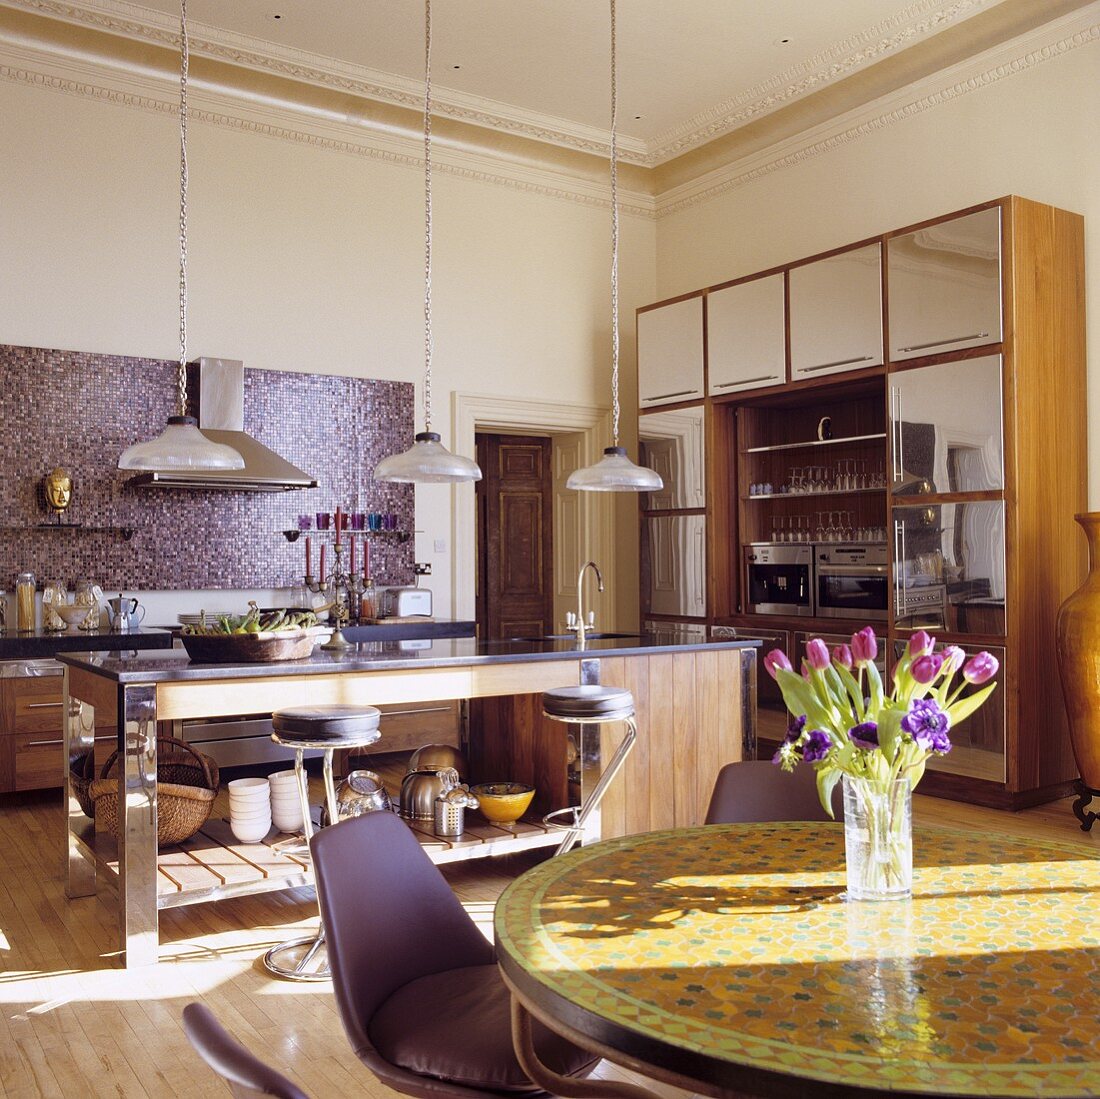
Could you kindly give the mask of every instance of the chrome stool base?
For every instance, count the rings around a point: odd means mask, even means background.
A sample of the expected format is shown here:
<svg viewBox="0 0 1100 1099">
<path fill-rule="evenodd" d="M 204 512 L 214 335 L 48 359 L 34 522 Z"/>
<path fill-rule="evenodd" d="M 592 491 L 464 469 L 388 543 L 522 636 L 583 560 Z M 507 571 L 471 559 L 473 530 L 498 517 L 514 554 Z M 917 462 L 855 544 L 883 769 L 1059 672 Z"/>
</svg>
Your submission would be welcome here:
<svg viewBox="0 0 1100 1099">
<path fill-rule="evenodd" d="M 602 772 L 593 790 L 580 806 L 570 806 L 545 814 L 542 819 L 544 827 L 565 830 L 565 835 L 555 851 L 555 856 L 566 853 L 583 834 L 588 819 L 598 807 L 611 783 L 616 777 L 634 746 L 637 734 L 633 695 L 625 689 L 592 685 L 547 690 L 543 696 L 543 716 L 568 724 L 595 725 L 623 722 L 627 725 L 626 733 L 608 765 Z M 569 823 L 559 822 L 558 817 L 570 817 Z"/>
<path fill-rule="evenodd" d="M 306 853 L 314 831 L 308 797 L 308 779 L 304 764 L 304 751 L 314 749 L 323 749 L 323 777 L 329 821 L 335 823 L 339 818 L 333 771 L 334 750 L 356 747 L 366 747 L 379 739 L 380 711 L 371 707 L 331 706 L 279 711 L 274 714 L 272 740 L 295 751 L 295 768 L 303 817 L 302 838 L 292 837 L 278 844 L 281 850 Z M 271 948 L 263 957 L 263 965 L 271 974 L 285 979 L 308 982 L 322 982 L 330 979 L 323 923 L 319 925 L 317 935 L 292 940 Z"/>
</svg>

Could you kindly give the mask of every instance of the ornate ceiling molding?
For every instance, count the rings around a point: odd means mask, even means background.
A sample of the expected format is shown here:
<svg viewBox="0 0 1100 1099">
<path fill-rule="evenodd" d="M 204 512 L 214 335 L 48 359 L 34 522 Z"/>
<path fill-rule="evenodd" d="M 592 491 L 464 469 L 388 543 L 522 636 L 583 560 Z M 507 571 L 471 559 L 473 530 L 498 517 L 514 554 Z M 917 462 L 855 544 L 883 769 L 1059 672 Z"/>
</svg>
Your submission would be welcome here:
<svg viewBox="0 0 1100 1099">
<path fill-rule="evenodd" d="M 1000 1 L 996 0 L 915 0 L 908 7 L 863 32 L 853 35 L 785 72 L 699 114 L 648 142 L 626 136 L 619 137 L 620 154 L 626 162 L 655 167 L 843 78 Z M 192 22 L 192 52 L 234 64 L 408 108 L 421 108 L 423 91 L 418 81 L 285 47 L 261 39 Z M 608 131 L 441 87 L 436 90 L 435 109 L 440 116 L 529 139 L 606 157 L 610 148 Z M 123 0 L 3 0 L 6 5 L 130 38 L 177 48 L 178 38 L 175 18 Z"/>
<path fill-rule="evenodd" d="M 757 153 L 739 159 L 657 196 L 658 219 L 700 204 L 777 171 L 814 158 L 864 136 L 1063 55 L 1100 39 L 1100 3 L 1082 10 L 978 56 Z"/>
</svg>

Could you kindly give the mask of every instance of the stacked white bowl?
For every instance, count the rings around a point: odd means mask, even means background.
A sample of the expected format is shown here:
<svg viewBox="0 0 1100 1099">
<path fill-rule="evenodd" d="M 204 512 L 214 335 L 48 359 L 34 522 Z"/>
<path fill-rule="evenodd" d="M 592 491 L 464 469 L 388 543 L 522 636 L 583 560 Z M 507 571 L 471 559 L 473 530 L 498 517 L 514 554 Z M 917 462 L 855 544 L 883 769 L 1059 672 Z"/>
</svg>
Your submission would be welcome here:
<svg viewBox="0 0 1100 1099">
<path fill-rule="evenodd" d="M 297 776 L 295 770 L 286 770 L 274 773 L 269 776 L 270 790 L 271 818 L 276 828 L 283 832 L 291 833 L 303 830 L 303 817 Z"/>
<path fill-rule="evenodd" d="M 241 843 L 257 843 L 267 835 L 272 825 L 272 810 L 268 778 L 258 777 L 232 779 L 228 784 L 230 801 L 230 829 Z"/>
</svg>

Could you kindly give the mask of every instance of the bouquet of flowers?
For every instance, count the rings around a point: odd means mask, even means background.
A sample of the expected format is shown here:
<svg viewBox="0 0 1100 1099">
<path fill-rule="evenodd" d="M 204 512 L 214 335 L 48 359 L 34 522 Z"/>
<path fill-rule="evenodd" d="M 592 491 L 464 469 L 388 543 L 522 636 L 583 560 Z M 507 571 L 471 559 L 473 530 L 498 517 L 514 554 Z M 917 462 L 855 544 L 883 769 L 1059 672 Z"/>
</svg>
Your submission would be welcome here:
<svg viewBox="0 0 1100 1099">
<path fill-rule="evenodd" d="M 950 644 L 936 651 L 935 640 L 922 630 L 914 632 L 892 674 L 892 687 L 887 694 L 875 662 L 879 643 L 871 626 L 854 633 L 850 645 L 838 645 L 831 652 L 821 639 L 809 640 L 799 674 L 781 649 L 765 655 L 764 668 L 777 681 L 788 709 L 796 716 L 772 762 L 789 771 L 802 760 L 816 767 L 819 799 L 832 816 L 832 791 L 843 775 L 866 827 L 863 880 L 853 895 L 891 895 L 893 885 L 907 894 L 911 865 L 909 794 L 921 779 L 929 756 L 951 751 L 950 730 L 977 710 L 994 691 L 998 659 L 983 651 L 968 658 L 961 648 Z M 849 850 L 849 893 L 853 893 L 852 858 Z"/>
</svg>

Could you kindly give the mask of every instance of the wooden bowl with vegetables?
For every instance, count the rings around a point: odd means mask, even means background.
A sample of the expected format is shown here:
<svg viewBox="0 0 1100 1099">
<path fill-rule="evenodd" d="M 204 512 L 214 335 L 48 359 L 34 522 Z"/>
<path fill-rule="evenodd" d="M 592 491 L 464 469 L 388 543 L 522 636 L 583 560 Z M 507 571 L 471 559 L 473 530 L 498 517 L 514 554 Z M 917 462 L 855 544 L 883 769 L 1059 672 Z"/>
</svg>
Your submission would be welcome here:
<svg viewBox="0 0 1100 1099">
<path fill-rule="evenodd" d="M 317 619 L 313 612 L 279 610 L 261 613 L 253 601 L 245 616 L 222 615 L 208 621 L 202 615 L 198 624 L 185 625 L 181 632 L 181 641 L 192 662 L 229 664 L 286 661 L 305 659 L 311 655 L 315 644 Z"/>
</svg>

